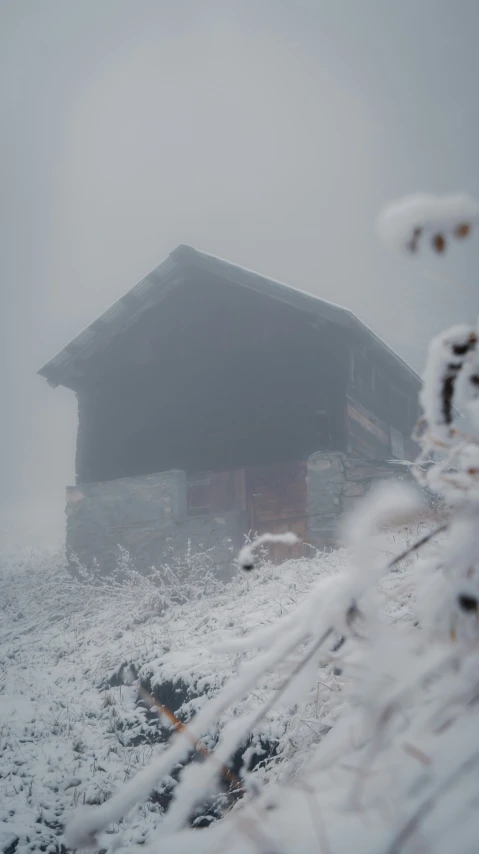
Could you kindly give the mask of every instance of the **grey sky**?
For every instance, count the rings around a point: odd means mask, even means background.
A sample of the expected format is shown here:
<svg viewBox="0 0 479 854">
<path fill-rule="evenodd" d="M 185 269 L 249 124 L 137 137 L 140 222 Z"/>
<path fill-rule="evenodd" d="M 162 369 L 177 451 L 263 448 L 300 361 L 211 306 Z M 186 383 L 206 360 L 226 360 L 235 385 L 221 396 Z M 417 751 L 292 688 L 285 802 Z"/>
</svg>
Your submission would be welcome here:
<svg viewBox="0 0 479 854">
<path fill-rule="evenodd" d="M 40 541 L 63 529 L 63 487 L 73 479 L 76 411 L 73 393 L 51 389 L 34 373 L 38 367 L 181 242 L 189 243 L 343 304 L 355 311 L 418 369 L 422 367 L 428 337 L 444 326 L 476 315 L 479 234 L 441 259 L 429 256 L 413 261 L 390 255 L 377 241 L 372 223 L 382 203 L 414 191 L 444 192 L 466 190 L 479 197 L 478 151 L 479 3 L 475 0 L 302 0 L 237 0 L 168 0 L 1 0 L 0 7 L 1 197 L 0 201 L 2 389 L 2 516 L 0 531 L 14 537 L 24 530 Z"/>
</svg>

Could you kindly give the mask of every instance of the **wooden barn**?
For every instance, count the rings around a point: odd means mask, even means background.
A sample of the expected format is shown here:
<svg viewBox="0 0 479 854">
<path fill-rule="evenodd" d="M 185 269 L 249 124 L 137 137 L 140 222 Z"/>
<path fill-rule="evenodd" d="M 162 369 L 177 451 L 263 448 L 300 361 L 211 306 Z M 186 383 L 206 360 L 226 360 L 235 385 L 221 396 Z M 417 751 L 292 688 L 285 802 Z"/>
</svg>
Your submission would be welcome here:
<svg viewBox="0 0 479 854">
<path fill-rule="evenodd" d="M 409 437 L 418 415 L 419 376 L 350 311 L 182 244 L 157 267 L 38 371 L 51 385 L 71 388 L 78 398 L 78 430 L 75 486 L 67 489 L 67 546 L 87 565 L 95 558 L 107 570 L 114 564 L 119 545 L 129 550 L 141 568 L 173 558 L 180 560 L 187 549 L 206 549 L 216 565 L 226 568 L 248 532 L 295 530 L 303 543 L 319 548 L 335 544 L 337 518 L 377 477 L 391 476 L 393 459 L 412 459 L 417 451 Z M 305 545 L 274 548 L 273 560 L 304 553 Z"/>
</svg>

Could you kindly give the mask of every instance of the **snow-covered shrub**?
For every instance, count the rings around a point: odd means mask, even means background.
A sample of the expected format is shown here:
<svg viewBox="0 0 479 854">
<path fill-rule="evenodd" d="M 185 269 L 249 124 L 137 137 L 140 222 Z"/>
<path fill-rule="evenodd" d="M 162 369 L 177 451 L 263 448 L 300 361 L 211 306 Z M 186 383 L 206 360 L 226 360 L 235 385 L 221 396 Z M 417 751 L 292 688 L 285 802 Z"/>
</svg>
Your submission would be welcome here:
<svg viewBox="0 0 479 854">
<path fill-rule="evenodd" d="M 168 596 L 171 601 L 180 602 L 185 602 L 204 596 L 209 596 L 221 589 L 225 585 L 215 571 L 211 553 L 214 549 L 195 551 L 192 546 L 191 540 L 188 540 L 186 552 L 182 557 L 174 554 L 172 549 L 167 548 L 158 569 L 153 567 L 151 571 L 151 578 Z"/>
<path fill-rule="evenodd" d="M 167 548 L 161 562 L 158 567 L 152 566 L 148 572 L 139 572 L 136 568 L 134 559 L 127 549 L 118 544 L 115 569 L 105 577 L 95 561 L 90 568 L 84 566 L 73 552 L 69 553 L 69 567 L 72 587 L 80 597 L 83 590 L 88 597 L 88 590 L 95 590 L 97 596 L 105 596 L 124 602 L 125 615 L 132 620 L 140 621 L 146 619 L 151 613 L 161 613 L 171 605 L 195 600 L 209 596 L 222 589 L 224 583 L 215 572 L 209 551 L 194 552 L 189 542 L 184 557 L 173 556 Z M 61 560 L 61 573 L 65 569 Z"/>
</svg>

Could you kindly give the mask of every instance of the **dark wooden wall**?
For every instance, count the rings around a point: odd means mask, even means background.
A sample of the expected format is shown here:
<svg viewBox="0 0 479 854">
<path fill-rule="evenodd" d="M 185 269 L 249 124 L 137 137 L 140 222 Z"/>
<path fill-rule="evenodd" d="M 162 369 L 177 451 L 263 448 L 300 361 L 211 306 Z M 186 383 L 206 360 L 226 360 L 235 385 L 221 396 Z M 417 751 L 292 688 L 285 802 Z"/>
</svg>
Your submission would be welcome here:
<svg viewBox="0 0 479 854">
<path fill-rule="evenodd" d="M 357 346 L 350 349 L 350 366 L 346 406 L 349 441 L 349 449 L 372 459 L 388 459 L 399 456 L 412 460 L 419 451 L 410 438 L 414 427 L 420 414 L 418 399 L 418 383 L 404 371 L 392 370 L 375 354 Z"/>
<path fill-rule="evenodd" d="M 305 458 L 320 449 L 342 450 L 347 446 L 345 406 L 349 367 L 349 352 L 337 329 L 327 325 L 318 328 L 305 313 L 241 287 L 210 278 L 186 283 L 170 293 L 165 300 L 109 345 L 102 357 L 86 367 L 86 378 L 78 392 L 79 426 L 77 450 L 77 478 L 79 482 L 100 481 L 178 468 L 190 472 L 231 470 L 237 468 Z"/>
</svg>

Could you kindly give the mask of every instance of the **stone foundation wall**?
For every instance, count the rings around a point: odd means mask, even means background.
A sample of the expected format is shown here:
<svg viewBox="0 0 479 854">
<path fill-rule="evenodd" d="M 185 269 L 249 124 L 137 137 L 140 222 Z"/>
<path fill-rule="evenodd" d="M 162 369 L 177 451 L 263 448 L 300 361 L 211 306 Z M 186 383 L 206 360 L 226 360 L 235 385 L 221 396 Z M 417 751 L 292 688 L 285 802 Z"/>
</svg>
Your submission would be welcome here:
<svg viewBox="0 0 479 854">
<path fill-rule="evenodd" d="M 360 458 L 354 458 L 343 453 L 317 452 L 308 458 L 307 479 L 307 525 L 308 529 L 307 542 L 316 549 L 321 549 L 340 546 L 338 525 L 341 515 L 351 509 L 358 500 L 368 493 L 374 483 L 383 480 L 396 478 L 404 471 L 396 465 L 381 461 L 373 461 Z"/>
<path fill-rule="evenodd" d="M 244 533 L 248 527 L 245 509 L 187 517 L 187 482 L 185 473 L 180 470 L 98 483 L 80 485 L 67 489 L 67 549 L 89 568 L 95 558 L 102 572 L 109 572 L 115 567 L 120 545 L 130 552 L 138 569 L 142 571 L 172 560 L 183 561 L 187 553 L 207 552 L 219 575 L 229 577 L 233 570 L 232 560 L 243 543 Z M 318 452 L 309 457 L 307 469 L 307 542 L 317 550 L 338 546 L 338 518 L 367 492 L 376 480 L 397 476 L 397 467 L 384 463 L 352 458 L 342 453 Z"/>
<path fill-rule="evenodd" d="M 67 551 L 75 555 L 83 565 L 90 567 L 95 559 L 102 571 L 109 572 L 115 567 L 120 546 L 130 551 L 137 568 L 141 571 L 174 559 L 183 560 L 189 550 L 194 554 L 207 550 L 214 565 L 220 572 L 229 574 L 232 554 L 240 540 L 243 523 L 240 513 L 236 512 L 195 517 L 186 517 L 186 474 L 180 470 L 162 473 L 98 483 L 78 485 L 67 490 Z"/>
</svg>

